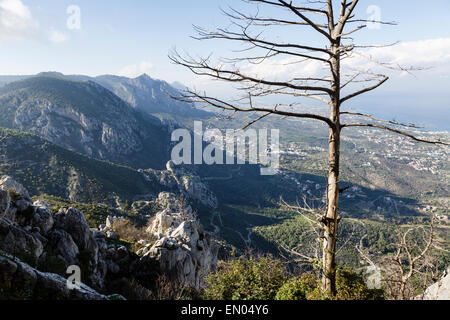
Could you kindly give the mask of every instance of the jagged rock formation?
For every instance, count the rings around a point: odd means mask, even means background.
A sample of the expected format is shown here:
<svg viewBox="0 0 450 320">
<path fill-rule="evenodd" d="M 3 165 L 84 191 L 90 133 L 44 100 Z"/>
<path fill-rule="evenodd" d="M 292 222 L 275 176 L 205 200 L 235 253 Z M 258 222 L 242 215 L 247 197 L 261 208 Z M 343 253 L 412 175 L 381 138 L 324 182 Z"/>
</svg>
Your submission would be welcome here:
<svg viewBox="0 0 450 320">
<path fill-rule="evenodd" d="M 204 205 L 212 209 L 216 209 L 218 206 L 218 200 L 215 194 L 210 189 L 206 183 L 202 181 L 200 177 L 186 168 L 182 166 L 175 166 L 172 161 L 168 161 L 166 165 L 166 170 L 162 171 L 149 169 L 145 170 L 140 170 L 148 181 L 155 182 L 172 189 L 190 198 L 198 201 Z"/>
<path fill-rule="evenodd" d="M 34 298 L 56 300 L 100 300 L 125 299 L 118 295 L 113 295 L 107 296 L 100 293 L 82 283 L 72 289 L 68 288 L 66 279 L 58 274 L 42 272 L 21 261 L 19 259 L 7 254 L 4 254 L 0 256 L 0 295 L 14 294 L 8 298 L 23 299 L 30 299 Z"/>
<path fill-rule="evenodd" d="M 51 298 L 98 299 L 107 299 L 105 295 L 97 293 L 94 289 L 101 290 L 105 287 L 105 281 L 108 270 L 108 263 L 112 256 L 107 253 L 116 250 L 114 246 L 108 247 L 103 237 L 94 230 L 90 229 L 84 215 L 78 210 L 71 208 L 62 208 L 55 214 L 51 212 L 45 202 L 39 201 L 32 204 L 26 189 L 10 177 L 3 177 L 0 181 L 0 203 L 4 204 L 9 202 L 9 205 L 2 205 L 0 212 L 0 250 L 2 254 L 0 262 L 0 273 L 6 284 L 19 287 L 24 284 L 17 280 L 26 277 L 28 286 L 20 289 L 26 291 L 33 296 L 37 295 L 41 298 L 44 291 Z M 81 266 L 83 283 L 80 290 L 69 290 L 66 286 L 66 281 L 63 276 L 70 265 Z"/>
<path fill-rule="evenodd" d="M 30 196 L 28 192 L 21 184 L 17 183 L 14 179 L 9 176 L 2 176 L 0 180 L 0 189 L 5 190 L 12 190 L 23 197 L 28 200 L 30 199 Z"/>
<path fill-rule="evenodd" d="M 427 289 L 423 294 L 416 298 L 416 299 L 421 300 L 450 300 L 450 268 L 448 269 L 447 269 L 443 276 L 439 281 L 428 288 Z"/>
<path fill-rule="evenodd" d="M 182 202 L 175 194 L 164 192 L 159 194 L 157 201 L 158 201 L 163 210 L 157 213 L 147 231 L 155 240 L 151 242 L 142 240 L 139 244 L 143 247 L 136 252 L 140 259 L 136 266 L 136 270 L 138 274 L 147 273 L 146 269 L 152 269 L 156 268 L 156 272 L 160 274 L 165 274 L 169 276 L 171 280 L 180 282 L 197 289 L 203 287 L 205 283 L 205 278 L 208 273 L 214 269 L 217 263 L 218 246 L 209 233 L 205 232 L 199 221 L 193 212 L 191 207 Z M 109 232 L 108 225 L 111 225 L 114 219 L 108 218 L 106 227 L 103 231 Z"/>
<path fill-rule="evenodd" d="M 14 193 L 14 198 L 7 209 L 0 212 L 0 250 L 11 254 L 34 267 L 44 269 L 54 269 L 50 271 L 62 273 L 71 265 L 83 265 L 85 281 L 96 288 L 102 288 L 106 270 L 101 260 L 101 253 L 87 222 L 83 214 L 74 208 L 61 208 L 57 214 L 53 214 L 43 202 L 31 203 L 28 193 L 25 188 L 9 177 L 3 177 L 0 181 L 0 186 L 3 190 L 1 202 L 8 201 L 9 193 Z"/>
<path fill-rule="evenodd" d="M 1 177 L 0 182 L 0 276 L 9 287 L 20 287 L 25 284 L 17 279 L 28 278 L 26 287 L 22 288 L 35 297 L 45 291 L 53 296 L 68 299 L 107 299 L 106 295 L 99 293 L 107 291 L 111 284 L 131 278 L 143 279 L 144 283 L 152 283 L 159 274 L 165 274 L 175 281 L 179 281 L 189 286 L 200 288 L 203 284 L 204 278 L 216 265 L 218 248 L 210 235 L 203 231 L 190 206 L 184 204 L 173 194 L 161 192 L 157 200 L 163 210 L 157 214 L 148 232 L 155 241 L 138 241 L 142 248 L 136 254 L 125 247 L 110 241 L 118 238 L 111 231 L 113 224 L 121 218 L 109 217 L 102 229 L 90 229 L 83 213 L 73 208 L 63 207 L 56 213 L 51 211 L 45 202 L 39 201 L 32 203 L 25 188 L 10 177 Z M 67 289 L 64 277 L 69 266 L 80 266 L 83 286 L 77 292 Z"/>
</svg>

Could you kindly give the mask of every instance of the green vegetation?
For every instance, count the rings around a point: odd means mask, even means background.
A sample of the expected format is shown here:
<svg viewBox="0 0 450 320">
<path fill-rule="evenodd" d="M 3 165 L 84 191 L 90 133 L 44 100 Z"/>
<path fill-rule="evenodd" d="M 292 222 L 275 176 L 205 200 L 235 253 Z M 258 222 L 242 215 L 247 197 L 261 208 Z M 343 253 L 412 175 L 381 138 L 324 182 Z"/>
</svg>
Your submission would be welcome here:
<svg viewBox="0 0 450 320">
<path fill-rule="evenodd" d="M 273 300 L 277 292 L 286 280 L 285 269 L 281 261 L 268 256 L 256 258 L 252 257 L 238 259 L 225 262 L 225 261 L 219 262 L 217 271 L 209 276 L 207 281 L 208 285 L 204 293 L 204 298 L 208 300 Z"/>
<path fill-rule="evenodd" d="M 321 291 L 321 283 L 319 277 L 313 274 L 306 274 L 296 277 L 288 272 L 281 260 L 275 259 L 271 256 L 263 256 L 257 257 L 248 256 L 228 261 L 221 261 L 216 272 L 210 275 L 207 280 L 207 287 L 203 294 L 203 298 L 209 300 L 327 300 L 331 299 L 342 300 L 380 300 L 385 298 L 382 290 L 370 289 L 366 286 L 363 278 L 348 268 L 339 269 L 337 276 L 337 297 L 329 297 Z"/>
<path fill-rule="evenodd" d="M 296 278 L 292 278 L 285 282 L 282 287 L 281 286 L 276 295 L 275 300 L 307 300 L 316 294 L 316 290 L 318 287 L 318 280 L 314 275 L 310 274 L 306 274 Z"/>
</svg>

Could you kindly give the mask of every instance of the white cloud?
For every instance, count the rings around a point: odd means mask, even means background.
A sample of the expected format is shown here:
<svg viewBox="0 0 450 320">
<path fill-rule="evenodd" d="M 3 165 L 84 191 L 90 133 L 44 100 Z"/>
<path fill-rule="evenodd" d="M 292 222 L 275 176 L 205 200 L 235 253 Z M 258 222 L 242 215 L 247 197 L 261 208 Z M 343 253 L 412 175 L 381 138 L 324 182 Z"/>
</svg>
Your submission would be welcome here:
<svg viewBox="0 0 450 320">
<path fill-rule="evenodd" d="M 38 23 L 32 16 L 28 7 L 23 4 L 21 0 L 0 0 L 0 39 L 17 39 L 28 38 L 36 34 L 39 27 Z"/>
<path fill-rule="evenodd" d="M 119 75 L 128 77 L 133 78 L 137 77 L 145 73 L 146 74 L 151 75 L 151 74 L 153 67 L 152 63 L 151 63 L 147 61 L 142 61 L 141 63 L 124 67 L 118 74 Z"/>
<path fill-rule="evenodd" d="M 55 29 L 44 30 L 40 26 L 38 21 L 33 16 L 29 8 L 20 0 L 0 0 L 0 40 L 35 40 L 46 43 L 61 43 L 67 41 L 67 36 L 63 33 Z"/>
<path fill-rule="evenodd" d="M 314 60 L 299 62 L 300 59 L 296 58 L 285 58 L 283 59 L 268 59 L 261 63 L 257 64 L 248 64 L 241 69 L 242 73 L 264 79 L 279 80 L 289 80 L 298 77 L 310 77 L 319 74 L 323 67 L 321 62 Z"/>
<path fill-rule="evenodd" d="M 348 68 L 364 70 L 370 70 L 374 72 L 392 73 L 388 69 L 380 67 L 379 65 L 370 61 L 367 57 L 372 57 L 375 61 L 408 67 L 426 68 L 422 72 L 426 75 L 438 74 L 445 75 L 450 73 L 450 38 L 441 38 L 439 39 L 431 39 L 420 41 L 414 41 L 401 43 L 391 47 L 377 48 L 361 51 L 362 55 L 355 54 L 350 58 L 344 59 L 342 64 L 344 71 L 350 71 Z M 294 78 L 304 77 L 319 76 L 324 75 L 324 71 L 328 73 L 321 62 L 312 60 L 296 63 L 300 59 L 292 58 L 286 58 L 282 59 L 269 59 L 259 64 L 247 64 L 240 69 L 246 74 L 265 79 L 280 80 L 289 80 Z M 397 72 L 396 75 L 402 77 L 409 74 L 405 72 Z"/>
<path fill-rule="evenodd" d="M 450 38 L 440 38 L 438 39 L 431 39 L 418 41 L 404 42 L 391 47 L 377 48 L 373 48 L 364 52 L 364 56 L 369 56 L 376 60 L 384 63 L 388 63 L 404 67 L 425 68 L 431 68 L 423 72 L 427 74 L 447 74 L 450 70 Z M 344 60 L 344 66 L 349 66 L 357 68 L 369 69 L 384 69 L 378 67 L 366 58 L 356 55 L 348 60 Z M 404 76 L 406 73 L 399 73 L 398 76 Z"/>
<path fill-rule="evenodd" d="M 392 47 L 372 49 L 373 54 L 377 54 L 382 57 L 389 59 L 394 63 L 405 64 L 425 64 L 430 66 L 439 64 L 442 62 L 450 62 L 450 38 L 441 38 L 439 39 L 432 39 L 420 41 L 408 42 L 401 43 Z"/>
</svg>

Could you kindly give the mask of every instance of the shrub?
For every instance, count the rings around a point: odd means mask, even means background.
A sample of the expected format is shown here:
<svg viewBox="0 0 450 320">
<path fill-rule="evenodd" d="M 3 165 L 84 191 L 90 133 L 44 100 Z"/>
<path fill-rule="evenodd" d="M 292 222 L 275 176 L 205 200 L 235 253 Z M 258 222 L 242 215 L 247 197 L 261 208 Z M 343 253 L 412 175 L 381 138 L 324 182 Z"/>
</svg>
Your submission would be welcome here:
<svg viewBox="0 0 450 320">
<path fill-rule="evenodd" d="M 315 292 L 320 285 L 318 279 L 313 275 L 306 274 L 297 278 L 293 278 L 288 280 L 278 291 L 275 297 L 275 300 L 308 300 L 313 292 Z"/>
<path fill-rule="evenodd" d="M 384 299 L 384 295 L 382 289 L 369 289 L 366 284 L 363 278 L 348 268 L 338 269 L 336 281 L 336 286 L 337 294 L 336 299 L 341 300 L 380 300 Z"/>
<path fill-rule="evenodd" d="M 112 228 L 115 234 L 119 237 L 121 241 L 126 241 L 129 245 L 132 244 L 132 251 L 137 252 L 142 246 L 138 244 L 138 240 L 146 240 L 152 242 L 157 240 L 155 236 L 146 232 L 146 227 L 142 228 L 137 227 L 128 219 L 120 219 L 113 222 Z"/>
<path fill-rule="evenodd" d="M 313 274 L 306 274 L 293 278 L 288 278 L 284 267 L 281 261 L 268 256 L 269 257 L 248 257 L 227 261 L 220 261 L 218 269 L 207 278 L 207 286 L 202 297 L 207 300 L 380 300 L 384 299 L 383 290 L 369 289 L 365 283 L 363 278 L 350 269 L 344 268 L 338 270 L 336 281 L 337 296 L 331 297 L 321 290 L 321 280 Z"/>
<path fill-rule="evenodd" d="M 149 235 L 142 229 L 138 229 L 130 220 L 126 219 L 119 219 L 113 222 L 112 228 L 115 234 L 121 238 L 119 239 L 129 242 L 134 243 L 142 239 L 147 239 Z"/>
<path fill-rule="evenodd" d="M 9 189 L 7 190 L 10 196 L 10 198 L 11 202 L 15 203 L 16 202 L 22 198 L 18 192 L 17 192 L 13 189 Z"/>
<path fill-rule="evenodd" d="M 304 275 L 299 278 L 290 280 L 281 288 L 277 294 L 277 299 L 280 300 L 381 300 L 385 298 L 382 290 L 372 289 L 368 288 L 363 278 L 350 269 L 346 268 L 338 269 L 336 276 L 336 296 L 331 297 L 321 289 L 321 280 L 312 275 Z"/>
<path fill-rule="evenodd" d="M 266 257 L 245 257 L 225 262 L 220 261 L 216 272 L 209 275 L 207 279 L 207 287 L 204 292 L 203 297 L 207 300 L 273 300 L 280 287 L 286 282 L 285 269 L 281 261 L 273 258 L 271 255 Z"/>
</svg>

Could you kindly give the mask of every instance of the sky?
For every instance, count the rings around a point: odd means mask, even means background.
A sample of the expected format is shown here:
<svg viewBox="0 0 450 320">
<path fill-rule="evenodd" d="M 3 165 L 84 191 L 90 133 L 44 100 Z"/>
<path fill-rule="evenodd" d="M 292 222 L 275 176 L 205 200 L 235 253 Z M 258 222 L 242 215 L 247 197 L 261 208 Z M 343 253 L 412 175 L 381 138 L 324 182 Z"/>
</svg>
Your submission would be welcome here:
<svg viewBox="0 0 450 320">
<path fill-rule="evenodd" d="M 168 58 L 168 53 L 175 48 L 183 52 L 204 56 L 212 53 L 217 56 L 231 56 L 236 48 L 232 43 L 220 41 L 199 41 L 190 37 L 194 35 L 193 24 L 209 28 L 228 26 L 230 22 L 221 12 L 220 8 L 234 7 L 249 12 L 254 12 L 254 8 L 244 5 L 240 0 L 136 0 L 132 1 L 118 0 L 0 0 L 0 75 L 34 74 L 44 71 L 57 71 L 66 74 L 84 74 L 94 76 L 104 74 L 113 74 L 134 77 L 147 72 L 151 77 L 171 82 L 178 81 L 192 87 L 199 87 L 225 94 L 229 91 L 224 87 L 194 76 L 182 67 L 172 64 Z M 391 48 L 371 52 L 386 61 L 428 68 L 412 76 L 401 73 L 393 74 L 389 86 L 356 101 L 354 107 L 364 104 L 364 108 L 377 110 L 381 113 L 385 110 L 394 110 L 407 115 L 411 109 L 443 122 L 438 110 L 449 111 L 450 89 L 450 0 L 421 1 L 399 0 L 361 0 L 356 14 L 364 19 L 379 14 L 383 21 L 395 21 L 399 25 L 364 30 L 356 38 L 360 44 L 384 44 L 401 41 L 400 45 Z M 307 43 L 316 43 L 317 35 L 293 28 L 281 31 L 276 37 L 300 40 Z M 280 77 L 292 75 L 293 68 L 270 65 L 248 70 L 256 74 Z M 298 70 L 315 70 L 312 64 Z M 355 61 L 356 65 L 365 65 L 360 61 Z M 272 14 L 262 8 L 263 14 Z"/>
</svg>

